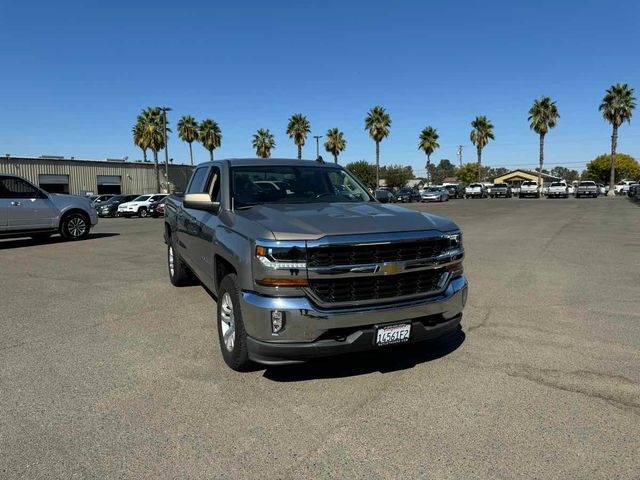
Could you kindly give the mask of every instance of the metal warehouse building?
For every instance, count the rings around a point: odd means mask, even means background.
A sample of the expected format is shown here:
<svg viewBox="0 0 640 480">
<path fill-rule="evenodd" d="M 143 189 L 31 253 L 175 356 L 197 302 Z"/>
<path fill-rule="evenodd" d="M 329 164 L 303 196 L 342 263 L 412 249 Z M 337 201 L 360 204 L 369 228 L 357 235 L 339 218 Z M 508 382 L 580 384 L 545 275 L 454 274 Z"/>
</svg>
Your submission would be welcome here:
<svg viewBox="0 0 640 480">
<path fill-rule="evenodd" d="M 90 160 L 49 156 L 35 157 L 20 157 L 6 156 L 0 158 L 0 173 L 9 173 L 21 176 L 51 193 L 66 193 L 76 195 L 105 194 L 132 194 L 157 193 L 153 163 L 131 162 L 122 159 Z M 175 191 L 184 191 L 193 167 L 185 165 L 175 165 L 169 164 L 169 180 Z M 163 163 L 160 167 L 161 183 L 165 184 L 165 169 Z"/>
</svg>

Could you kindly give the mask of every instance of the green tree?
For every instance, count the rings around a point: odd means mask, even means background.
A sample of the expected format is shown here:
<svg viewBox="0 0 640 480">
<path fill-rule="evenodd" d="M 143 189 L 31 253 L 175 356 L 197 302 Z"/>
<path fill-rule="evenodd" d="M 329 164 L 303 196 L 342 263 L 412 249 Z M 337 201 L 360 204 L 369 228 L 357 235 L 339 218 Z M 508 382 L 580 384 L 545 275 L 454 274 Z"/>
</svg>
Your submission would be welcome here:
<svg viewBox="0 0 640 480">
<path fill-rule="evenodd" d="M 473 129 L 470 134 L 470 141 L 476 146 L 477 152 L 477 161 L 478 165 L 477 172 L 478 176 L 476 181 L 480 181 L 480 176 L 482 172 L 482 168 L 481 157 L 483 148 L 488 144 L 489 140 L 493 140 L 495 139 L 493 131 L 494 127 L 492 123 L 488 120 L 486 116 L 477 116 L 471 123 Z"/>
<path fill-rule="evenodd" d="M 162 110 L 158 107 L 148 107 L 138 116 L 138 121 L 141 125 L 141 131 L 142 143 L 146 145 L 153 152 L 154 168 L 154 172 L 156 179 L 156 191 L 161 192 L 161 186 L 158 162 L 158 152 L 165 147 L 165 143 Z"/>
<path fill-rule="evenodd" d="M 636 100 L 634 96 L 634 89 L 625 84 L 617 84 L 609 87 L 599 107 L 605 120 L 612 125 L 610 168 L 609 183 L 610 187 L 608 195 L 614 196 L 616 154 L 618 133 L 618 129 L 625 121 L 629 124 L 636 105 Z"/>
<path fill-rule="evenodd" d="M 332 128 L 334 129 L 329 129 L 325 135 L 326 139 L 324 146 L 327 152 L 331 153 L 334 158 L 334 163 L 338 164 L 338 157 L 340 153 L 346 149 L 346 141 L 344 138 L 344 134 L 336 128 Z"/>
<path fill-rule="evenodd" d="M 542 186 L 541 174 L 544 162 L 544 138 L 550 129 L 555 127 L 560 116 L 555 102 L 553 102 L 549 96 L 542 96 L 539 100 L 536 99 L 529 111 L 528 121 L 530 122 L 530 128 L 539 135 L 539 159 L 538 184 Z"/>
<path fill-rule="evenodd" d="M 361 181 L 366 187 L 374 189 L 376 186 L 377 179 L 376 178 L 376 167 L 365 160 L 358 161 L 346 164 L 346 169 Z"/>
<path fill-rule="evenodd" d="M 205 119 L 200 123 L 198 131 L 198 139 L 209 152 L 211 162 L 213 159 L 213 150 L 221 146 L 222 137 L 221 130 L 217 122 L 211 119 Z"/>
<path fill-rule="evenodd" d="M 192 147 L 192 143 L 198 139 L 198 130 L 199 126 L 194 117 L 190 115 L 186 115 L 181 118 L 177 124 L 179 138 L 189 144 L 190 160 L 192 167 L 194 163 L 193 160 Z"/>
<path fill-rule="evenodd" d="M 256 151 L 256 155 L 261 158 L 269 158 L 271 155 L 271 150 L 275 149 L 276 145 L 275 141 L 274 136 L 269 129 L 260 129 L 253 136 L 252 146 Z"/>
<path fill-rule="evenodd" d="M 486 178 L 491 180 L 494 181 L 494 179 L 508 173 L 507 169 L 503 167 L 482 167 L 484 171 L 483 174 L 483 178 Z"/>
<path fill-rule="evenodd" d="M 481 166 L 477 163 L 468 163 L 460 167 L 457 172 L 457 176 L 460 182 L 465 185 L 476 182 L 479 177 L 480 179 L 480 172 Z"/>
<path fill-rule="evenodd" d="M 441 184 L 445 178 L 450 177 L 455 177 L 457 173 L 457 168 L 447 159 L 442 159 L 437 165 L 429 164 L 427 169 L 429 176 L 428 178 L 435 184 Z"/>
<path fill-rule="evenodd" d="M 147 154 L 148 145 L 144 136 L 144 124 L 139 115 L 136 122 L 132 129 L 133 139 L 134 144 L 139 147 L 142 151 L 143 155 L 143 160 L 146 164 L 147 161 L 148 163 Z"/>
<path fill-rule="evenodd" d="M 413 178 L 413 172 L 410 166 L 391 165 L 387 166 L 384 178 L 385 180 L 386 186 L 394 189 L 398 189 L 404 187 L 409 180 Z"/>
<path fill-rule="evenodd" d="M 376 189 L 379 185 L 380 173 L 380 163 L 379 159 L 380 155 L 380 142 L 390 134 L 391 119 L 389 115 L 382 106 L 374 106 L 368 113 L 365 119 L 365 130 L 368 130 L 371 138 L 375 141 L 376 147 Z"/>
<path fill-rule="evenodd" d="M 614 169 L 615 175 L 613 184 L 625 178 L 634 179 L 640 178 L 640 165 L 636 159 L 629 155 L 618 153 L 615 154 Z M 588 163 L 586 167 L 586 177 L 591 180 L 602 183 L 610 182 L 611 164 L 611 155 L 602 154 Z"/>
<path fill-rule="evenodd" d="M 420 133 L 419 140 L 418 149 L 423 151 L 427 157 L 427 162 L 426 167 L 427 173 L 429 173 L 431 164 L 430 159 L 432 153 L 441 146 L 437 142 L 439 136 L 437 133 L 436 129 L 430 126 L 426 126 Z"/>
<path fill-rule="evenodd" d="M 289 119 L 286 132 L 287 135 L 294 140 L 295 145 L 297 145 L 298 153 L 298 159 L 302 159 L 302 147 L 304 146 L 307 136 L 311 132 L 309 120 L 303 114 L 294 114 Z"/>
<path fill-rule="evenodd" d="M 580 174 L 577 170 L 571 169 L 561 166 L 557 166 L 550 170 L 551 175 L 558 177 L 565 180 L 566 182 L 571 183 L 578 180 L 580 178 Z"/>
</svg>

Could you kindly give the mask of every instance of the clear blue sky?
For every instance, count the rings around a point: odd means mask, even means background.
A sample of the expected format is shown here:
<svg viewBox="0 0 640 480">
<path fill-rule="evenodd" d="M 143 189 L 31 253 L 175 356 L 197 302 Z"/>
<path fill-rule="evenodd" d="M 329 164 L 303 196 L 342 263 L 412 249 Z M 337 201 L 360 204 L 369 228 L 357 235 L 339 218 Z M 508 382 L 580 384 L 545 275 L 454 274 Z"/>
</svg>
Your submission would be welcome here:
<svg viewBox="0 0 640 480">
<path fill-rule="evenodd" d="M 366 111 L 377 103 L 386 107 L 393 119 L 391 134 L 381 145 L 381 163 L 411 164 L 416 170 L 424 168 L 425 158 L 417 149 L 418 132 L 427 124 L 438 128 L 441 147 L 431 158 L 456 160 L 456 145 L 464 144 L 464 161 L 475 160 L 475 152 L 469 140 L 470 122 L 476 115 L 486 115 L 494 123 L 496 138 L 482 153 L 486 165 L 534 167 L 538 156 L 538 139 L 528 128 L 527 111 L 533 99 L 545 93 L 557 101 L 561 116 L 558 127 L 547 136 L 546 158 L 550 167 L 559 164 L 581 169 L 586 161 L 609 149 L 610 130 L 596 110 L 606 88 L 617 81 L 631 84 L 640 99 L 640 3 L 636 1 L 498 1 L 494 2 L 344 1 L 179 2 L 5 2 L 0 9 L 0 154 L 29 155 L 54 154 L 84 158 L 142 157 L 131 141 L 131 127 L 139 110 L 150 105 L 171 105 L 171 125 L 183 114 L 216 119 L 223 130 L 223 146 L 215 152 L 216 158 L 253 156 L 250 137 L 259 128 L 270 128 L 278 142 L 274 157 L 294 157 L 297 149 L 285 134 L 287 118 L 298 111 L 308 116 L 314 134 L 324 134 L 329 127 L 340 127 L 349 142 L 340 163 L 362 159 L 375 160 L 375 146 L 362 128 Z M 618 150 L 640 157 L 640 110 L 630 125 L 623 125 Z M 173 135 L 170 140 L 170 155 L 178 162 L 188 162 L 188 147 Z M 313 138 L 304 148 L 304 157 L 316 157 Z M 206 161 L 207 152 L 195 144 L 196 161 Z"/>
</svg>

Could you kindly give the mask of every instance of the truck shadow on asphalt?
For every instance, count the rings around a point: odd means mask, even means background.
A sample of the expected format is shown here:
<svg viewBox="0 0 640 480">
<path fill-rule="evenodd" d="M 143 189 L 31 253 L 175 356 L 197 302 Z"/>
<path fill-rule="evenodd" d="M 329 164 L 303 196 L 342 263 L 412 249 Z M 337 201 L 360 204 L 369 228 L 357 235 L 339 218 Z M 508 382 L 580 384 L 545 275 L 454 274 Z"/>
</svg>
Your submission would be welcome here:
<svg viewBox="0 0 640 480">
<path fill-rule="evenodd" d="M 387 348 L 383 350 L 365 352 L 356 354 L 349 354 L 309 361 L 308 363 L 267 368 L 262 376 L 267 379 L 279 382 L 292 382 L 319 379 L 340 378 L 367 374 L 375 372 L 386 373 L 413 368 L 419 364 L 439 359 L 455 351 L 464 343 L 466 336 L 460 327 L 455 331 L 438 339 L 402 346 Z"/>
<path fill-rule="evenodd" d="M 68 243 L 74 243 L 65 240 L 60 236 L 53 236 L 49 238 L 37 240 L 28 237 L 24 238 L 7 239 L 5 240 L 0 237 L 0 250 L 8 249 L 12 249 L 45 245 Z M 121 235 L 118 233 L 92 233 L 85 239 L 79 241 L 81 242 L 111 237 Z"/>
</svg>

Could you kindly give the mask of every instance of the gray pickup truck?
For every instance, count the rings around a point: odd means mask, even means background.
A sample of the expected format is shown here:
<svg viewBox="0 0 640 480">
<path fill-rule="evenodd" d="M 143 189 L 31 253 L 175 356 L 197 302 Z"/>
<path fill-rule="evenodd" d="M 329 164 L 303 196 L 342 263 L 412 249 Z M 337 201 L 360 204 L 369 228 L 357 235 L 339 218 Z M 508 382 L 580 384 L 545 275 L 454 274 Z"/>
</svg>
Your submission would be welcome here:
<svg viewBox="0 0 640 480">
<path fill-rule="evenodd" d="M 98 221 L 98 216 L 89 199 L 76 196 L 57 194 L 49 194 L 21 177 L 7 174 L 0 174 L 0 238 L 29 236 L 35 239 L 44 239 L 56 233 L 60 233 L 65 240 L 80 240 L 88 237 L 90 230 Z"/>
<path fill-rule="evenodd" d="M 439 337 L 458 328 L 468 293 L 462 263 L 464 255 L 461 231 L 452 220 L 388 204 L 380 204 L 355 177 L 338 165 L 299 160 L 231 159 L 200 164 L 193 173 L 184 196 L 167 198 L 165 214 L 165 238 L 170 281 L 177 286 L 191 284 L 196 276 L 217 298 L 217 326 L 223 359 L 234 370 L 244 370 L 253 362 L 269 365 L 300 362 L 316 357 L 381 348 Z"/>
<path fill-rule="evenodd" d="M 594 181 L 581 181 L 576 188 L 575 195 L 576 198 L 585 197 L 590 197 L 597 198 L 599 194 L 599 189 L 597 185 Z"/>
</svg>

